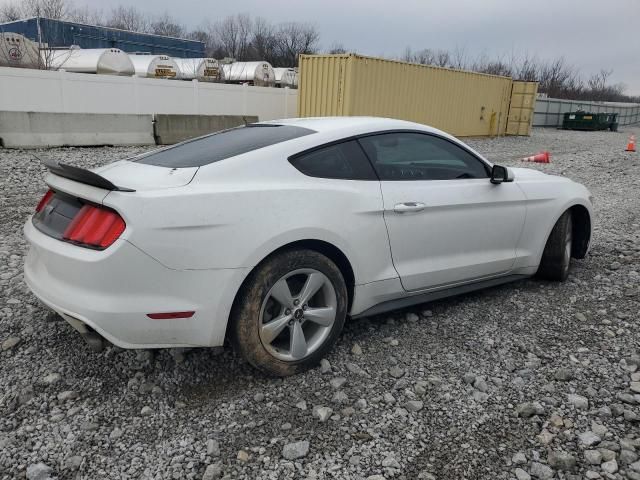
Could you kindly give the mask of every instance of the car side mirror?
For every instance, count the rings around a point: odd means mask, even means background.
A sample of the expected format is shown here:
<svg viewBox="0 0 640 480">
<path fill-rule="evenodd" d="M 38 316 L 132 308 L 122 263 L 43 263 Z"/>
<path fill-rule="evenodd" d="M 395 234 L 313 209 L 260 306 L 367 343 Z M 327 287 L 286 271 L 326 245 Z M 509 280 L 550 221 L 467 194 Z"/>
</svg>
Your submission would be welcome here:
<svg viewBox="0 0 640 480">
<path fill-rule="evenodd" d="M 493 165 L 490 180 L 492 184 L 499 184 L 505 182 L 513 182 L 515 177 L 513 171 L 507 167 L 499 165 Z"/>
</svg>

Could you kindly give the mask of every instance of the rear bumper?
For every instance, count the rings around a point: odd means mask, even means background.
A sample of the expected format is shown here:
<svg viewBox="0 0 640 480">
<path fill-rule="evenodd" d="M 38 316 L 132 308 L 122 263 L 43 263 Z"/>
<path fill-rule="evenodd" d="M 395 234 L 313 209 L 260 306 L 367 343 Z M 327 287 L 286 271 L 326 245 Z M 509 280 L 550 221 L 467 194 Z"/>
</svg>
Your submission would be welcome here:
<svg viewBox="0 0 640 480">
<path fill-rule="evenodd" d="M 119 240 L 104 251 L 91 250 L 56 240 L 38 231 L 29 218 L 23 230 L 30 246 L 25 263 L 25 281 L 34 294 L 45 304 L 68 320 L 73 319 L 87 325 L 114 344 L 124 348 L 151 348 L 189 346 L 219 346 L 223 344 L 229 314 L 234 297 L 248 271 L 241 269 L 175 270 L 166 267 L 125 240 Z M 196 311 L 191 318 L 155 320 L 148 317 L 147 313 L 172 312 Z"/>
</svg>

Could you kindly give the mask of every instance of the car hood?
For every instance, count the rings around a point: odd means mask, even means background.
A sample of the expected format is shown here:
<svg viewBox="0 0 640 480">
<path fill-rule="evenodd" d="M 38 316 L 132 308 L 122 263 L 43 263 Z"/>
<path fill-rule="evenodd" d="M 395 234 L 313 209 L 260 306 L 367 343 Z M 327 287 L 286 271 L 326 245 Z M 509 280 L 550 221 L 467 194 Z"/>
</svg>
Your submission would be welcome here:
<svg viewBox="0 0 640 480">
<path fill-rule="evenodd" d="M 548 174 L 537 170 L 526 168 L 518 167 L 510 168 L 514 173 L 516 180 L 521 179 L 537 178 L 541 176 L 548 176 Z"/>
<path fill-rule="evenodd" d="M 126 160 L 121 160 L 92 170 L 116 185 L 136 190 L 148 190 L 160 188 L 167 188 L 184 186 L 190 183 L 198 170 L 198 167 L 180 168 L 174 168 L 162 167 L 134 162 Z"/>
</svg>

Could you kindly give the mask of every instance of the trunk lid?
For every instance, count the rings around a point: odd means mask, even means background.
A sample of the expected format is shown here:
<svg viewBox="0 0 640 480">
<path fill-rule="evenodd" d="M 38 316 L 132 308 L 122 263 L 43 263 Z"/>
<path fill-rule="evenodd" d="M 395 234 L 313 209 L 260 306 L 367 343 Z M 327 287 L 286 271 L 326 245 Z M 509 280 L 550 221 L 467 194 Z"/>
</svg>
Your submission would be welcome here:
<svg viewBox="0 0 640 480">
<path fill-rule="evenodd" d="M 152 190 L 164 191 L 169 188 L 181 187 L 190 183 L 199 167 L 181 168 L 171 168 L 137 163 L 124 160 L 91 170 L 73 166 L 47 159 L 44 163 L 50 171 L 45 180 L 51 189 L 47 200 L 43 199 L 32 219 L 33 225 L 44 234 L 57 239 L 71 242 L 90 248 L 105 248 L 112 243 L 102 243 L 111 233 L 110 227 L 116 228 L 121 223 L 124 227 L 117 232 L 117 239 L 124 229 L 126 212 L 119 212 L 111 206 L 105 204 L 106 197 L 110 194 L 116 194 L 136 203 L 140 201 L 140 193 Z M 76 225 L 86 226 L 84 231 Z"/>
<path fill-rule="evenodd" d="M 130 192 L 180 187 L 189 184 L 196 174 L 198 167 L 178 168 L 161 167 L 123 160 L 90 170 L 65 164 L 50 160 L 46 160 L 42 163 L 51 171 L 44 181 L 54 190 L 77 196 L 96 203 L 101 203 L 108 193 L 112 191 Z"/>
<path fill-rule="evenodd" d="M 138 191 L 143 190 L 152 190 L 162 188 L 171 188 L 184 186 L 190 183 L 198 170 L 198 167 L 176 168 L 163 167 L 124 160 L 121 160 L 92 170 L 116 185 Z"/>
</svg>

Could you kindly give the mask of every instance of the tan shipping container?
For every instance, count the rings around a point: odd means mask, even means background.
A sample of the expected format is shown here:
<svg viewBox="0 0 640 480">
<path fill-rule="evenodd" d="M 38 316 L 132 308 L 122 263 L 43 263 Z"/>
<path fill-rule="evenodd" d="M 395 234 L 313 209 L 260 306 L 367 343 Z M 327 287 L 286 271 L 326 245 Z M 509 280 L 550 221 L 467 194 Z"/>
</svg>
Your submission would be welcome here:
<svg viewBox="0 0 640 480">
<path fill-rule="evenodd" d="M 409 120 L 433 126 L 457 136 L 482 136 L 505 135 L 507 128 L 512 88 L 512 78 L 375 58 L 352 54 L 344 55 L 300 55 L 298 110 L 299 117 L 326 116 L 377 116 Z"/>
<path fill-rule="evenodd" d="M 508 120 L 506 135 L 530 135 L 538 87 L 538 82 L 513 81 Z"/>
</svg>

